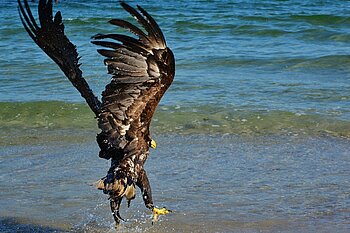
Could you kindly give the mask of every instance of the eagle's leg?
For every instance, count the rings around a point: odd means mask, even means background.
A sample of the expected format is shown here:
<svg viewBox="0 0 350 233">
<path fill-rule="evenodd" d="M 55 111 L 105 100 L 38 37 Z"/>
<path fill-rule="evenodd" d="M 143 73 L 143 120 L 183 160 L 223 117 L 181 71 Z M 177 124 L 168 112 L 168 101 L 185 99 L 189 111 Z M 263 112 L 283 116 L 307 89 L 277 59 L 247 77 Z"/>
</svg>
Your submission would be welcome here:
<svg viewBox="0 0 350 233">
<path fill-rule="evenodd" d="M 152 210 L 154 207 L 152 198 L 152 194 L 150 184 L 146 173 L 145 170 L 142 169 L 142 171 L 140 173 L 138 181 L 136 184 L 140 189 L 142 193 L 142 197 L 144 201 L 146 207 Z"/>
<path fill-rule="evenodd" d="M 143 199 L 146 207 L 152 210 L 153 214 L 152 224 L 156 221 L 158 220 L 158 216 L 167 214 L 171 212 L 171 210 L 169 210 L 164 207 L 160 209 L 156 208 L 153 203 L 152 196 L 152 194 L 150 184 L 146 173 L 145 170 L 141 170 L 140 174 L 137 184 L 136 182 L 137 186 L 141 189 Z"/>
<path fill-rule="evenodd" d="M 122 197 L 118 197 L 111 195 L 110 196 L 110 205 L 112 213 L 113 216 L 116 224 L 116 228 L 119 225 L 121 220 L 124 221 L 126 221 L 120 216 L 119 211 L 120 206 L 122 199 Z"/>
</svg>

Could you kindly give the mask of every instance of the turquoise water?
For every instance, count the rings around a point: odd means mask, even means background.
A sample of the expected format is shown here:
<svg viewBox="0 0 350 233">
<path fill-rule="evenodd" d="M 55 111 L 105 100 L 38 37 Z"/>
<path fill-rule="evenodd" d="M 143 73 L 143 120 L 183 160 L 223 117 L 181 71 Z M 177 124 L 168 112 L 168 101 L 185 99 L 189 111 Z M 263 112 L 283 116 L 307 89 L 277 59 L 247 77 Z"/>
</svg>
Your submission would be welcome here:
<svg viewBox="0 0 350 233">
<path fill-rule="evenodd" d="M 248 118 L 272 113 L 274 117 L 285 119 L 284 115 L 306 116 L 316 122 L 310 131 L 330 131 L 323 123 L 318 124 L 320 119 L 325 119 L 337 128 L 350 132 L 350 16 L 350 4 L 346 1 L 247 1 L 176 1 L 169 3 L 165 1 L 155 1 L 139 2 L 155 16 L 164 31 L 169 45 L 175 53 L 177 64 L 176 78 L 171 88 L 162 101 L 161 106 L 170 109 L 180 109 L 189 115 L 188 122 L 194 117 L 192 109 L 208 109 L 208 116 L 220 110 L 239 119 L 243 115 Z M 15 1 L 1 1 L 0 6 L 1 11 L 0 42 L 0 69 L 1 75 L 0 102 L 62 101 L 66 102 L 83 103 L 82 99 L 59 70 L 28 37 L 23 29 L 18 17 Z M 98 96 L 110 79 L 102 62 L 102 57 L 97 54 L 95 46 L 90 43 L 90 37 L 97 33 L 105 33 L 119 31 L 114 26 L 106 24 L 107 19 L 119 17 L 124 18 L 129 16 L 121 10 L 116 1 L 90 1 L 82 3 L 78 1 L 62 1 L 56 8 L 62 11 L 68 36 L 78 47 L 83 63 L 82 68 L 86 78 Z M 288 128 L 289 123 L 298 122 L 302 125 L 307 124 L 300 118 L 296 117 L 281 128 Z M 333 132 L 334 135 L 349 135 L 345 132 Z M 219 118 L 216 125 L 226 125 Z"/>
<path fill-rule="evenodd" d="M 124 205 L 121 212 L 128 220 L 119 231 L 124 232 L 285 232 L 349 232 L 350 206 L 349 186 L 350 164 L 350 3 L 346 1 L 271 1 L 168 1 L 127 1 L 132 5 L 140 4 L 152 14 L 161 27 L 176 58 L 176 76 L 173 84 L 162 100 L 152 122 L 152 134 L 157 141 L 159 150 L 154 151 L 146 164 L 157 203 L 175 210 L 174 214 L 164 218 L 155 227 L 150 225 L 150 216 L 138 195 L 133 206 L 128 211 Z M 51 232 L 64 231 L 113 232 L 113 221 L 109 212 L 106 196 L 90 187 L 90 183 L 103 176 L 108 168 L 108 162 L 97 158 L 98 148 L 94 141 L 97 130 L 96 121 L 80 96 L 57 67 L 29 38 L 19 20 L 16 1 L 2 0 L 0 4 L 0 181 L 0 232 L 12 232 L 19 229 L 25 232 Z M 105 23 L 112 18 L 132 19 L 113 0 L 81 1 L 61 0 L 53 7 L 62 11 L 67 35 L 77 46 L 82 59 L 84 76 L 98 96 L 110 80 L 102 61 L 89 37 L 98 33 L 125 32 Z M 36 7 L 36 0 L 29 5 Z"/>
</svg>

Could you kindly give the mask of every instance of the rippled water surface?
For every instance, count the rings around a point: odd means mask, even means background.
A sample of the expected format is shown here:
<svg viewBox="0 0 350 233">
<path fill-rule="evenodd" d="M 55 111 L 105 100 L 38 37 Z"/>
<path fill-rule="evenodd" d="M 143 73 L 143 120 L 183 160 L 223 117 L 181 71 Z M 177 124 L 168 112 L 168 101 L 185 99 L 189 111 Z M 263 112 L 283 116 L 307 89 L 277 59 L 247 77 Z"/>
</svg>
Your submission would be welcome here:
<svg viewBox="0 0 350 233">
<path fill-rule="evenodd" d="M 226 135 L 214 136 L 199 135 L 185 136 L 164 134 L 156 137 L 160 148 L 152 153 L 146 166 L 152 186 L 156 204 L 173 209 L 174 213 L 161 219 L 159 223 L 152 227 L 149 212 L 144 207 L 139 195 L 128 210 L 124 202 L 120 212 L 127 220 L 120 228 L 120 232 L 138 232 L 142 231 L 159 232 L 265 232 L 309 232 L 313 230 L 320 232 L 347 232 L 349 228 L 349 171 L 350 164 L 348 139 L 304 137 L 243 137 Z M 55 131 L 55 137 L 63 137 L 43 143 L 43 137 L 33 132 L 32 145 L 7 146 L 3 151 L 1 167 L 2 172 L 0 189 L 2 197 L 0 203 L 2 207 L 1 215 L 5 216 L 0 229 L 10 228 L 18 225 L 24 229 L 47 226 L 62 231 L 94 231 L 101 232 L 112 231 L 113 225 L 106 196 L 89 185 L 103 175 L 108 166 L 108 162 L 102 162 L 96 157 L 97 146 L 81 134 Z M 78 139 L 79 143 L 73 143 L 63 139 L 67 134 Z M 11 216 L 18 222 L 11 225 Z M 28 222 L 35 225 L 24 225 Z"/>
<path fill-rule="evenodd" d="M 153 15 L 163 30 L 169 47 L 174 51 L 177 65 L 175 81 L 163 99 L 154 117 L 152 132 L 157 139 L 159 149 L 155 150 L 146 164 L 156 202 L 176 210 L 173 214 L 162 219 L 158 225 L 151 226 L 149 216 L 139 196 L 129 210 L 123 205 L 122 214 L 129 220 L 118 230 L 122 232 L 308 232 L 350 232 L 350 159 L 350 5 L 348 1 L 313 1 L 309 0 L 271 1 L 152 1 L 146 1 L 127 1 L 132 5 L 140 4 Z M 35 232 L 66 231 L 113 232 L 113 225 L 105 196 L 88 185 L 104 175 L 109 163 L 98 158 L 98 148 L 94 141 L 97 130 L 95 120 L 79 95 L 59 70 L 28 37 L 19 20 L 16 1 L 0 1 L 0 154 L 0 231 L 12 232 L 16 229 Z M 118 33 L 125 32 L 107 23 L 110 18 L 132 19 L 112 0 L 85 1 L 61 0 L 53 8 L 62 12 L 67 35 L 77 46 L 82 59 L 84 76 L 98 96 L 110 79 L 103 64 L 103 59 L 90 42 L 90 37 L 98 33 Z M 36 0 L 29 3 L 35 10 Z"/>
<path fill-rule="evenodd" d="M 296 130 L 329 132 L 334 135 L 349 137 L 350 125 L 350 56 L 350 32 L 349 3 L 345 1 L 245 1 L 178 1 L 174 2 L 160 1 L 137 2 L 153 14 L 164 31 L 169 45 L 174 51 L 177 64 L 176 77 L 174 83 L 162 101 L 166 116 L 171 112 L 167 109 L 181 109 L 175 113 L 187 115 L 186 123 L 197 124 L 192 119 L 202 119 L 206 113 L 213 122 L 210 126 L 219 125 L 219 130 L 240 133 L 247 131 L 240 127 L 226 127 L 230 121 L 245 119 L 250 128 L 261 125 L 251 121 L 262 115 L 273 122 L 277 118 L 281 118 L 282 128 L 289 128 L 291 123 Z M 82 103 L 82 99 L 59 70 L 28 37 L 23 29 L 18 17 L 15 1 L 1 1 L 0 6 L 2 14 L 0 30 L 2 52 L 0 56 L 1 72 L 0 101 L 4 105 L 14 102 L 29 102 L 33 111 L 41 111 L 42 104 L 36 105 L 36 101 L 58 101 Z M 110 79 L 103 64 L 102 57 L 96 53 L 96 47 L 90 43 L 90 37 L 97 33 L 123 32 L 106 22 L 112 18 L 128 18 L 127 14 L 121 10 L 116 1 L 62 1 L 54 7 L 62 11 L 67 34 L 78 47 L 82 60 L 85 77 L 98 95 Z M 200 126 L 195 126 L 200 131 L 208 126 L 200 122 Z M 313 125 L 305 128 L 305 124 Z"/>
</svg>

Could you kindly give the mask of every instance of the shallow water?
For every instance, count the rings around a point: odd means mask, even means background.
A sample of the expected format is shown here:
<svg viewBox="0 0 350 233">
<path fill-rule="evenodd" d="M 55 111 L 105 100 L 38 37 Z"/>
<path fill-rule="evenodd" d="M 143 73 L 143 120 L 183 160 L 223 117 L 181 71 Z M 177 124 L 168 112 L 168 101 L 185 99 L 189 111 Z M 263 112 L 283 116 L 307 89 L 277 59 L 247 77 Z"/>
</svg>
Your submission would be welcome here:
<svg viewBox="0 0 350 233">
<path fill-rule="evenodd" d="M 124 202 L 120 213 L 128 220 L 120 226 L 120 232 L 233 232 L 309 232 L 314 229 L 320 232 L 345 232 L 349 231 L 350 195 L 349 175 L 350 171 L 350 148 L 348 140 L 330 137 L 314 137 L 272 136 L 250 137 L 226 135 L 202 135 L 182 136 L 170 134 L 155 135 L 159 146 L 157 150 L 153 151 L 146 165 L 153 191 L 155 203 L 160 206 L 166 206 L 175 212 L 163 218 L 156 225 L 152 226 L 149 211 L 144 207 L 139 193 L 128 210 Z M 79 144 L 58 139 L 46 143 L 43 138 L 50 135 L 43 134 L 29 145 L 3 146 L 1 160 L 1 216 L 2 220 L 0 230 L 10 228 L 9 232 L 17 227 L 21 227 L 28 230 L 39 226 L 65 231 L 113 232 L 113 222 L 106 195 L 89 185 L 94 181 L 103 176 L 108 168 L 108 162 L 100 159 L 96 156 L 98 149 L 94 142 L 78 133 Z M 16 224 L 5 224 L 12 219 Z M 71 138 L 75 132 L 70 132 Z"/>
<path fill-rule="evenodd" d="M 350 137 L 350 83 L 349 10 L 348 3 L 344 1 L 266 1 L 255 2 L 246 0 L 234 3 L 227 1 L 179 1 L 171 3 L 149 1 L 140 3 L 154 15 L 163 29 L 169 45 L 174 51 L 177 63 L 175 81 L 163 99 L 154 124 L 159 130 L 181 133 L 211 133 L 260 134 L 264 133 L 320 135 L 327 134 L 344 137 Z M 50 128 L 72 126 L 72 124 L 83 125 L 92 129 L 95 125 L 87 109 L 83 107 L 82 99 L 58 69 L 29 38 L 19 21 L 15 1 L 1 1 L 0 9 L 4 16 L 0 19 L 0 48 L 4 51 L 0 55 L 0 103 L 1 107 L 0 128 L 44 126 Z M 98 96 L 110 79 L 103 64 L 101 56 L 96 53 L 96 47 L 90 43 L 90 37 L 97 33 L 123 32 L 106 23 L 111 18 L 128 16 L 112 1 L 90 1 L 83 3 L 76 1 L 62 1 L 54 7 L 62 11 L 67 34 L 77 46 L 82 58 L 84 75 Z M 30 3 L 35 10 L 36 3 Z"/>
</svg>

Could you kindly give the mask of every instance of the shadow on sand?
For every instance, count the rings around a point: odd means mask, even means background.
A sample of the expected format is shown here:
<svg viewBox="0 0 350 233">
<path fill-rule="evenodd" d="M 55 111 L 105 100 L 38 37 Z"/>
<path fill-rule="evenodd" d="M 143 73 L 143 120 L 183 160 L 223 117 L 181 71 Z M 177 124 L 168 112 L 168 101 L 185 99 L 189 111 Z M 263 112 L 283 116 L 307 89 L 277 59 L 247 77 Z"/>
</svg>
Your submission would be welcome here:
<svg viewBox="0 0 350 233">
<path fill-rule="evenodd" d="M 34 223 L 30 223 L 22 219 L 17 218 L 13 217 L 0 217 L 0 232 L 5 233 L 21 232 L 22 233 L 32 232 L 39 233 L 44 233 L 50 232 L 48 233 L 55 232 L 67 232 L 63 229 L 55 228 L 52 227 L 39 225 Z"/>
</svg>

